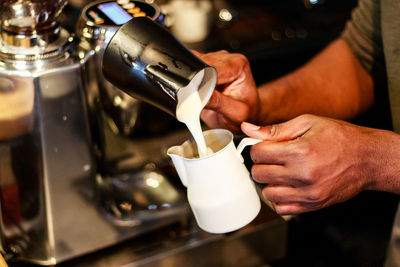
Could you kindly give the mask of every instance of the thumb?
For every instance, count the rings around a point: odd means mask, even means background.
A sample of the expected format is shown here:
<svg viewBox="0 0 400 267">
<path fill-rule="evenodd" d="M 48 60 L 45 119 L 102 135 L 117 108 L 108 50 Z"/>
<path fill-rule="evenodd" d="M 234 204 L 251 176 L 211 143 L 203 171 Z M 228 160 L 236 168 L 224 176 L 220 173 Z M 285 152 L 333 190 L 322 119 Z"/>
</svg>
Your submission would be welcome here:
<svg viewBox="0 0 400 267">
<path fill-rule="evenodd" d="M 312 124 L 310 120 L 300 117 L 291 120 L 283 123 L 269 125 L 267 126 L 259 126 L 246 122 L 242 122 L 241 127 L 242 130 L 247 136 L 263 140 L 276 141 L 286 141 L 295 139 L 303 135 L 311 128 Z"/>
</svg>

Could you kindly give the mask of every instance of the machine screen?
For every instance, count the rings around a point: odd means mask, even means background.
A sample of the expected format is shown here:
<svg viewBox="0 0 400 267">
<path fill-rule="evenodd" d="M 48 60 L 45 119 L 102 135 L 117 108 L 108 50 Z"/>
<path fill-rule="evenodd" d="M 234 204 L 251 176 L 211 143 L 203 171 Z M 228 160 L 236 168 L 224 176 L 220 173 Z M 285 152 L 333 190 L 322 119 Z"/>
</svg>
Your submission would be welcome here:
<svg viewBox="0 0 400 267">
<path fill-rule="evenodd" d="M 118 4 L 114 3 L 106 3 L 98 6 L 99 9 L 112 20 L 115 24 L 120 25 L 121 25 L 127 22 L 131 19 L 132 19 L 132 16 L 130 15 L 121 8 Z"/>
</svg>

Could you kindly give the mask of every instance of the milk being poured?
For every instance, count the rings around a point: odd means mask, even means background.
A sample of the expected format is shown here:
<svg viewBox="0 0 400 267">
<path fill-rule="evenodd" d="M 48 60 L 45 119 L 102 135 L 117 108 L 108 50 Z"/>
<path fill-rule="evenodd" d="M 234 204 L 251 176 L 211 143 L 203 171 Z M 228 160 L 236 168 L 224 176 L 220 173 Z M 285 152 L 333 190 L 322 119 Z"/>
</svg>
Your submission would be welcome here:
<svg viewBox="0 0 400 267">
<path fill-rule="evenodd" d="M 176 115 L 177 119 L 185 124 L 191 133 L 197 145 L 198 150 L 200 158 L 211 154 L 214 152 L 209 148 L 207 148 L 202 132 L 200 120 L 200 114 L 205 104 L 203 104 L 199 95 L 198 89 L 203 79 L 204 75 L 204 70 L 202 70 L 196 74 L 189 84 L 185 87 L 181 88 L 178 93 L 178 102 L 176 111 Z"/>
</svg>

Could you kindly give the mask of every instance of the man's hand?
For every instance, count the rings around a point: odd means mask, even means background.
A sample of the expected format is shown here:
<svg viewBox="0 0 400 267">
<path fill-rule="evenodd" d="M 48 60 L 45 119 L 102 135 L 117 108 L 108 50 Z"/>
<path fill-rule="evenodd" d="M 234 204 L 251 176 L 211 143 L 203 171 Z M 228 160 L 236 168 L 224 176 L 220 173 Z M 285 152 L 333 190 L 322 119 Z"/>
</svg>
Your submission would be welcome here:
<svg viewBox="0 0 400 267">
<path fill-rule="evenodd" d="M 240 132 L 240 123 L 244 121 L 257 122 L 259 113 L 259 98 L 255 83 L 253 78 L 248 60 L 244 55 L 238 54 L 232 54 L 225 51 L 220 51 L 206 54 L 202 54 L 194 51 L 195 54 L 208 64 L 216 68 L 218 75 L 217 82 L 217 86 L 209 102 L 203 111 L 201 115 L 202 120 L 211 128 L 226 128 L 234 132 Z"/>
<path fill-rule="evenodd" d="M 282 215 L 301 213 L 319 209 L 337 203 L 344 201 L 367 189 L 399 192 L 400 139 L 399 135 L 386 131 L 357 126 L 343 121 L 308 115 L 303 115 L 285 123 L 262 127 L 243 122 L 241 127 L 244 133 L 252 137 L 265 140 L 251 147 L 251 157 L 254 162 L 252 169 L 252 176 L 258 182 L 266 184 L 262 191 L 265 198 L 271 201 L 277 212 Z"/>
</svg>

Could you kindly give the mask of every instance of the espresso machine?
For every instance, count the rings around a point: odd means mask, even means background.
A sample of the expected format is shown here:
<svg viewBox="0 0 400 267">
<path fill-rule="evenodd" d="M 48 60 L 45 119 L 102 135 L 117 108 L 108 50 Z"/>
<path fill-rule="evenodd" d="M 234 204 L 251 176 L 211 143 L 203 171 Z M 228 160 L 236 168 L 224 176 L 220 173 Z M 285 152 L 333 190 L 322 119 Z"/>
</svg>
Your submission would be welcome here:
<svg viewBox="0 0 400 267">
<path fill-rule="evenodd" d="M 156 6 L 140 1 L 97 1 L 85 8 L 79 21 L 76 36 L 61 27 L 56 19 L 68 0 L 1 0 L 0 5 L 1 34 L 0 47 L 0 250 L 7 260 L 14 259 L 44 265 L 52 265 L 118 243 L 122 241 L 182 220 L 188 213 L 188 207 L 178 191 L 157 166 L 156 155 L 161 155 L 161 147 L 148 138 L 136 138 L 133 134 L 136 122 L 140 116 L 141 102 L 123 93 L 104 80 L 99 66 L 104 48 L 120 25 L 135 16 L 146 16 L 162 24 L 162 15 Z M 131 15 L 120 20 L 113 15 L 121 9 Z M 171 144 L 182 138 L 175 134 L 177 140 L 170 140 Z"/>
</svg>

